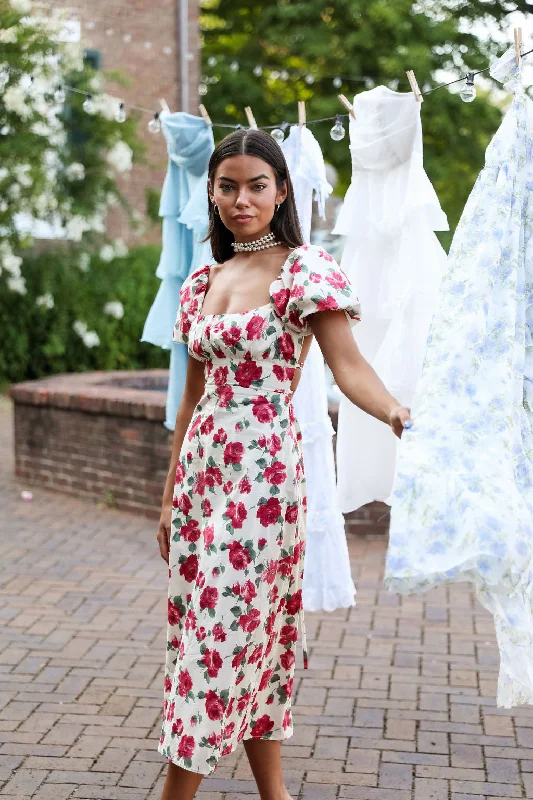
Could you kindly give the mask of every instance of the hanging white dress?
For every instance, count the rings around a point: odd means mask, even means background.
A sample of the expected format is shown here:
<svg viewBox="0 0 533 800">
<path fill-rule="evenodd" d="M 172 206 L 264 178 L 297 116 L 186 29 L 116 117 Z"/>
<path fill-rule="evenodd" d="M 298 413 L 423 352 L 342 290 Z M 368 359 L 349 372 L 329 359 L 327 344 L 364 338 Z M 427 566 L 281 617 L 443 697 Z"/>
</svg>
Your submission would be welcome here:
<svg viewBox="0 0 533 800">
<path fill-rule="evenodd" d="M 307 488 L 307 511 L 305 568 L 303 586 L 303 605 L 306 610 L 332 610 L 355 605 L 355 587 L 352 578 L 343 517 L 336 498 L 335 468 L 332 439 L 334 432 L 328 412 L 327 387 L 324 359 L 315 338 L 310 348 L 293 401 L 296 415 L 302 431 L 303 449 Z M 310 242 L 313 198 L 317 201 L 319 214 L 325 217 L 325 201 L 332 190 L 327 180 L 323 156 L 319 144 L 309 129 L 293 126 L 282 146 L 293 185 L 300 224 L 305 242 Z"/>
<path fill-rule="evenodd" d="M 433 231 L 448 230 L 447 220 L 423 167 L 420 105 L 412 93 L 397 93 L 381 85 L 354 98 L 355 120 L 350 117 L 350 147 L 353 165 L 353 177 L 333 233 L 346 236 L 341 267 L 356 287 L 365 314 L 354 336 L 362 354 L 372 365 L 389 390 L 401 404 L 409 406 L 421 372 L 425 347 L 446 255 Z M 380 422 L 361 411 L 346 398 L 342 396 L 339 413 L 337 448 L 338 493 L 341 510 L 348 513 L 374 500 L 388 501 L 393 487 L 397 441 L 392 432 Z"/>
<path fill-rule="evenodd" d="M 531 434 L 533 395 L 533 103 L 524 95 L 513 47 L 491 67 L 491 75 L 515 92 L 513 103 L 486 152 L 486 165 L 477 180 L 455 234 L 428 343 L 424 369 L 412 407 L 414 426 L 402 439 L 392 511 L 390 546 L 387 561 L 386 585 L 393 591 L 404 593 L 422 591 L 448 582 L 473 581 L 482 604 L 494 615 L 501 658 L 497 703 L 508 708 L 533 701 L 533 439 Z"/>
</svg>

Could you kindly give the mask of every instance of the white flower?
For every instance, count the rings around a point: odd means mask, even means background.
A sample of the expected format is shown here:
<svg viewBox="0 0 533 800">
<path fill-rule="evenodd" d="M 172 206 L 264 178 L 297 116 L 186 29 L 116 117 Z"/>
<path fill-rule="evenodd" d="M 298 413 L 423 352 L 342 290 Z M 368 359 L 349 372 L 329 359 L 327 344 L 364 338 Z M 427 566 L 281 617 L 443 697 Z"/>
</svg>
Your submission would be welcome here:
<svg viewBox="0 0 533 800">
<path fill-rule="evenodd" d="M 20 199 L 21 195 L 21 187 L 19 183 L 14 182 L 10 186 L 7 191 L 7 193 L 11 199 L 15 201 Z"/>
<path fill-rule="evenodd" d="M 84 180 L 85 176 L 85 167 L 82 163 L 74 162 L 69 165 L 65 171 L 65 174 L 68 180 L 75 181 Z"/>
<path fill-rule="evenodd" d="M 2 267 L 8 272 L 15 278 L 21 278 L 21 273 L 20 268 L 23 262 L 22 258 L 14 255 L 11 253 L 6 253 L 2 258 Z"/>
<path fill-rule="evenodd" d="M 5 213 L 8 209 L 8 205 L 6 201 L 2 199 L 0 201 L 0 213 Z"/>
<path fill-rule="evenodd" d="M 27 95 L 20 85 L 8 87 L 4 93 L 3 98 L 4 103 L 7 110 L 17 114 L 24 120 L 28 119 L 32 113 L 30 106 L 26 102 Z"/>
<path fill-rule="evenodd" d="M 124 142 L 119 140 L 107 154 L 107 163 L 117 172 L 124 172 L 132 169 L 133 150 Z"/>
<path fill-rule="evenodd" d="M 82 71 L 84 67 L 83 52 L 78 42 L 69 42 L 64 45 L 62 54 L 63 64 L 62 63 L 63 72 L 67 74 L 71 72 L 78 72 Z"/>
<path fill-rule="evenodd" d="M 125 243 L 123 239 L 120 238 L 114 241 L 114 248 L 115 256 L 119 258 L 128 255 L 129 249 Z"/>
<path fill-rule="evenodd" d="M 13 171 L 16 179 L 20 184 L 22 186 L 26 188 L 32 185 L 32 179 L 30 173 L 31 168 L 29 164 L 18 164 Z"/>
<path fill-rule="evenodd" d="M 100 345 L 100 340 L 98 334 L 94 331 L 88 331 L 83 338 L 83 341 L 86 347 L 91 348 Z"/>
<path fill-rule="evenodd" d="M 105 304 L 103 312 L 117 319 L 122 319 L 124 315 L 124 309 L 123 304 L 119 301 L 112 301 Z"/>
<path fill-rule="evenodd" d="M 36 298 L 36 305 L 49 310 L 53 308 L 55 304 L 53 296 L 51 294 L 47 293 Z"/>
<path fill-rule="evenodd" d="M 65 225 L 68 238 L 77 242 L 81 241 L 83 235 L 90 227 L 87 219 L 79 215 L 74 215 Z"/>
<path fill-rule="evenodd" d="M 84 251 L 80 256 L 78 263 L 79 269 L 83 272 L 87 272 L 89 268 L 90 264 L 90 255 Z"/>
<path fill-rule="evenodd" d="M 73 328 L 76 333 L 82 338 L 87 332 L 87 326 L 84 322 L 77 320 L 73 323 Z"/>
<path fill-rule="evenodd" d="M 103 84 L 102 78 L 100 74 L 97 74 L 90 78 L 89 87 L 90 91 L 96 94 L 102 92 Z"/>
<path fill-rule="evenodd" d="M 0 181 L 2 181 L 9 175 L 9 171 L 4 167 L 5 168 L 0 168 Z"/>
<path fill-rule="evenodd" d="M 31 12 L 32 6 L 32 0 L 10 0 L 10 4 L 12 9 L 17 13 L 23 15 L 27 15 Z"/>
<path fill-rule="evenodd" d="M 106 202 L 107 206 L 112 207 L 114 207 L 118 205 L 118 200 L 115 194 L 109 191 L 106 195 Z"/>
<path fill-rule="evenodd" d="M 10 277 L 7 282 L 7 285 L 10 290 L 24 296 L 27 292 L 25 280 L 21 275 L 17 277 Z"/>
<path fill-rule="evenodd" d="M 95 213 L 92 217 L 88 219 L 88 223 L 90 226 L 90 230 L 101 234 L 105 233 L 105 221 L 102 215 Z"/>
<path fill-rule="evenodd" d="M 13 26 L 9 28 L 0 29 L 0 43 L 8 44 L 17 43 L 17 27 Z"/>
<path fill-rule="evenodd" d="M 115 252 L 113 247 L 111 244 L 107 244 L 102 247 L 100 254 L 100 259 L 105 262 L 111 262 L 115 257 Z"/>
<path fill-rule="evenodd" d="M 95 99 L 96 113 L 111 121 L 115 119 L 116 115 L 119 110 L 120 102 L 117 98 L 107 94 L 99 94 Z"/>
<path fill-rule="evenodd" d="M 31 126 L 31 131 L 36 135 L 41 136 L 48 139 L 52 130 L 50 126 L 47 122 L 43 120 L 39 120 Z"/>
</svg>

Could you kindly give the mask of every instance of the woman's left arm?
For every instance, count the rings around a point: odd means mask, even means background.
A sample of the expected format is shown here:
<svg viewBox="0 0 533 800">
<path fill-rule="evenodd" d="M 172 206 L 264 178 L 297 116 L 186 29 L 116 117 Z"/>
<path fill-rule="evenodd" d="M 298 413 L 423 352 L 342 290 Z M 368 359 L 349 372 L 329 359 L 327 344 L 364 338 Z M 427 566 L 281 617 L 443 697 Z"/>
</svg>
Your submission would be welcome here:
<svg viewBox="0 0 533 800">
<path fill-rule="evenodd" d="M 409 409 L 403 407 L 388 391 L 374 370 L 361 354 L 356 344 L 348 320 L 342 311 L 323 311 L 309 316 L 309 323 L 339 388 L 348 399 L 364 411 L 390 426 L 400 439 L 404 428 L 408 428 L 412 425 Z"/>
</svg>

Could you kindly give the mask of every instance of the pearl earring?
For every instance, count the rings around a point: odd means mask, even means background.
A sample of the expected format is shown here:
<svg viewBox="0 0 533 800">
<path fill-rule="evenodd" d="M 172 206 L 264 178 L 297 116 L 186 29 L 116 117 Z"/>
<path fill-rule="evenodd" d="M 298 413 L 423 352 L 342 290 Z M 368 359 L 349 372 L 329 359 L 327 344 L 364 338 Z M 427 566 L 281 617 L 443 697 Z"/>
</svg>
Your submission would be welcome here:
<svg viewBox="0 0 533 800">
<path fill-rule="evenodd" d="M 279 211 L 280 205 L 281 204 L 276 204 L 276 214 Z"/>
</svg>

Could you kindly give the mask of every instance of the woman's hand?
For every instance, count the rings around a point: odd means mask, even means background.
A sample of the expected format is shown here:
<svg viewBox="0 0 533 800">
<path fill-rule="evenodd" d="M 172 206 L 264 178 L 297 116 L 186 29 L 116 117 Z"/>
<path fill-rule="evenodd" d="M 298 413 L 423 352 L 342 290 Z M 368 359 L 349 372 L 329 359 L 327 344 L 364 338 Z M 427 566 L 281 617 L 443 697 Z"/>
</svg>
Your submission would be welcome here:
<svg viewBox="0 0 533 800">
<path fill-rule="evenodd" d="M 161 556 L 168 565 L 169 562 L 169 557 L 171 534 L 171 530 L 172 506 L 164 506 L 161 513 L 156 538 L 158 543 Z"/>
<path fill-rule="evenodd" d="M 412 422 L 410 414 L 410 409 L 401 406 L 397 406 L 391 410 L 389 418 L 389 423 L 395 435 L 401 439 L 402 435 L 404 429 L 408 429 L 412 427 Z"/>
</svg>

